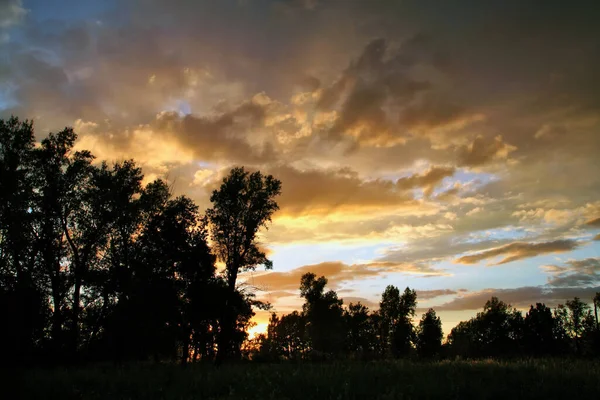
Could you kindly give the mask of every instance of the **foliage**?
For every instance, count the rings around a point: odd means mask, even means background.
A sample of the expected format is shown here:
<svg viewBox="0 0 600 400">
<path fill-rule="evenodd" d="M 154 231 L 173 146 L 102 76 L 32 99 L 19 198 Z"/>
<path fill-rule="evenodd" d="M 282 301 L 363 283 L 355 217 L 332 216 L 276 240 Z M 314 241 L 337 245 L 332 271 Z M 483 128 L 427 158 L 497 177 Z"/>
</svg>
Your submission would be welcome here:
<svg viewBox="0 0 600 400">
<path fill-rule="evenodd" d="M 435 310 L 429 309 L 422 317 L 419 323 L 417 334 L 417 350 L 420 356 L 425 357 L 432 357 L 440 355 L 442 347 L 442 343 L 443 335 L 441 319 L 436 314 Z"/>
<path fill-rule="evenodd" d="M 243 293 L 216 274 L 215 257 L 208 243 L 208 224 L 192 200 L 184 196 L 173 197 L 165 181 L 156 180 L 144 186 L 142 170 L 131 160 L 114 163 L 95 163 L 91 152 L 74 150 L 77 135 L 69 128 L 50 134 L 36 147 L 32 123 L 13 118 L 0 122 L 0 317 L 5 328 L 0 331 L 4 363 L 74 362 L 80 360 L 181 360 L 213 358 L 217 345 L 216 337 L 227 325 L 231 352 L 239 355 L 255 307 L 263 305 L 250 294 Z M 236 218 L 246 224 L 234 232 L 226 232 L 227 226 L 221 224 L 219 232 L 242 243 L 243 254 L 235 259 L 241 269 L 249 269 L 264 257 L 255 245 L 254 236 L 278 207 L 268 195 L 279 191 L 279 183 L 271 177 L 263 179 L 259 172 L 249 175 L 237 168 L 228 182 L 238 183 L 240 177 L 248 190 L 240 192 Z M 228 200 L 215 192 L 216 211 Z M 220 221 L 218 212 L 208 212 L 211 222 Z M 224 323 L 223 315 L 235 315 Z"/>
<path fill-rule="evenodd" d="M 225 277 L 230 298 L 225 299 L 226 305 L 230 302 L 235 302 L 235 295 L 237 279 L 239 272 L 253 270 L 259 265 L 264 265 L 266 269 L 272 269 L 272 262 L 268 260 L 265 253 L 259 247 L 256 236 L 260 228 L 266 228 L 271 219 L 272 214 L 279 208 L 274 198 L 281 193 L 281 182 L 270 175 L 264 176 L 259 172 L 250 173 L 239 167 L 231 170 L 228 176 L 224 178 L 222 184 L 218 190 L 213 191 L 210 199 L 214 206 L 206 211 L 206 215 L 210 225 L 212 239 L 214 243 L 213 249 L 219 260 L 225 264 Z M 236 307 L 225 307 L 221 320 L 221 326 L 219 338 L 219 361 L 239 353 L 239 348 L 234 345 L 235 325 L 239 315 L 233 312 Z"/>
</svg>

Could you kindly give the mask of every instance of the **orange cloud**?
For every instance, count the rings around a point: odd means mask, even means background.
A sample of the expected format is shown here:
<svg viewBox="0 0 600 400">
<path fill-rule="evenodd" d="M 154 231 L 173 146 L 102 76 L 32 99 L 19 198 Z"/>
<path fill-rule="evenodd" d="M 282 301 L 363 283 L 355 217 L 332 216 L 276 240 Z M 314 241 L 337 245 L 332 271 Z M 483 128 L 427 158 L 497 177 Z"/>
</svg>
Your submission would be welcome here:
<svg viewBox="0 0 600 400">
<path fill-rule="evenodd" d="M 541 254 L 556 253 L 560 253 L 570 251 L 576 249 L 580 245 L 577 241 L 571 240 L 556 240 L 556 241 L 536 243 L 515 242 L 493 249 L 474 254 L 461 257 L 455 261 L 455 263 L 466 264 L 475 264 L 483 260 L 503 255 L 507 256 L 494 265 L 500 265 L 527 258 L 534 257 Z"/>
<path fill-rule="evenodd" d="M 396 184 L 400 189 L 405 190 L 416 188 L 423 188 L 426 195 L 430 195 L 433 191 L 436 185 L 440 183 L 444 178 L 452 176 L 456 170 L 454 167 L 433 167 L 421 174 L 417 174 L 407 177 L 398 179 Z"/>
<path fill-rule="evenodd" d="M 392 273 L 402 273 L 432 276 L 439 276 L 446 275 L 445 271 L 429 267 L 431 266 L 405 263 L 379 262 L 375 262 L 364 264 L 356 264 L 350 265 L 337 261 L 304 266 L 287 272 L 272 272 L 261 274 L 255 274 L 248 278 L 247 283 L 264 291 L 275 292 L 294 290 L 299 288 L 301 276 L 309 272 L 315 273 L 318 276 L 325 276 L 329 281 L 329 285 L 334 288 L 339 286 L 342 283 L 372 277 L 386 275 Z"/>
</svg>

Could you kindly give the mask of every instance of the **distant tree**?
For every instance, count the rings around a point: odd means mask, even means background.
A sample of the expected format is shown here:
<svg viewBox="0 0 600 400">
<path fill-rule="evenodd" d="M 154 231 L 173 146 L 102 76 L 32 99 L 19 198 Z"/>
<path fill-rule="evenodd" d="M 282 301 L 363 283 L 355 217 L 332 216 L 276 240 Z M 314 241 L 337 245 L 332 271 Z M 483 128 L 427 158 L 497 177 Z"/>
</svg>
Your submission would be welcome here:
<svg viewBox="0 0 600 400">
<path fill-rule="evenodd" d="M 214 251 L 220 261 L 225 263 L 225 273 L 227 286 L 232 299 L 226 300 L 226 304 L 233 300 L 238 275 L 239 271 L 253 270 L 258 265 L 263 265 L 268 269 L 272 268 L 272 262 L 266 258 L 265 253 L 259 249 L 256 239 L 256 235 L 261 228 L 266 228 L 278 206 L 274 198 L 281 193 L 281 182 L 270 175 L 265 176 L 258 172 L 250 173 L 241 168 L 233 168 L 224 180 L 220 188 L 213 192 L 210 199 L 213 205 L 206 213 L 210 225 L 211 235 L 214 245 Z M 226 353 L 230 348 L 236 317 L 228 311 L 222 316 L 219 350 L 218 357 L 221 361 L 230 355 Z"/>
<path fill-rule="evenodd" d="M 532 304 L 524 319 L 524 345 L 527 352 L 533 355 L 538 356 L 549 355 L 560 351 L 561 335 L 557 335 L 557 323 L 552 313 L 551 309 L 542 303 L 536 303 L 535 308 Z"/>
<path fill-rule="evenodd" d="M 382 343 L 382 348 L 385 352 L 389 352 L 392 346 L 392 340 L 393 334 L 401 318 L 400 292 L 398 288 L 392 285 L 388 285 L 382 295 L 379 307 L 379 314 L 381 318 L 381 324 L 380 339 Z"/>
<path fill-rule="evenodd" d="M 441 320 L 433 309 L 429 309 L 422 317 L 417 332 L 417 350 L 420 356 L 425 357 L 432 357 L 440 354 L 442 346 L 443 333 Z"/>
<path fill-rule="evenodd" d="M 453 328 L 448 338 L 448 343 L 452 354 L 473 357 L 499 357 L 519 354 L 521 342 L 522 343 L 524 323 L 522 313 L 493 296 L 484 306 L 483 312 L 478 312 L 477 316 L 468 321 L 461 322 L 457 327 Z"/>
<path fill-rule="evenodd" d="M 556 316 L 561 319 L 561 323 L 566 333 L 571 339 L 574 346 L 575 353 L 579 355 L 583 353 L 582 339 L 585 333 L 594 325 L 593 318 L 589 305 L 580 300 L 577 296 L 575 298 L 566 302 L 566 305 L 559 304 L 556 311 Z"/>
<path fill-rule="evenodd" d="M 382 320 L 382 339 L 385 344 L 384 346 L 396 357 L 406 356 L 411 350 L 413 342 L 415 341 L 414 328 L 412 324 L 412 320 L 416 311 L 416 292 L 407 287 L 401 296 L 397 287 L 389 285 L 382 295 L 382 299 L 380 303 L 380 312 Z"/>
<path fill-rule="evenodd" d="M 350 303 L 344 313 L 344 320 L 346 328 L 346 339 L 345 350 L 351 354 L 355 355 L 364 356 L 376 352 L 377 341 L 376 330 L 372 322 L 368 307 L 365 306 L 360 303 Z"/>
<path fill-rule="evenodd" d="M 330 354 L 337 354 L 343 349 L 343 338 L 344 334 L 342 300 L 337 297 L 337 293 L 331 290 L 326 292 L 324 290 L 328 280 L 324 276 L 317 279 L 315 274 L 311 273 L 306 273 L 301 277 L 300 294 L 305 300 L 303 307 L 303 313 L 306 319 L 308 336 L 310 339 L 312 349 L 319 353 Z"/>
<path fill-rule="evenodd" d="M 482 345 L 478 330 L 476 317 L 468 320 L 459 322 L 458 325 L 453 328 L 447 338 L 447 344 L 450 354 L 454 356 L 469 357 L 479 357 L 483 354 Z"/>
<path fill-rule="evenodd" d="M 479 332 L 482 337 L 482 344 L 484 349 L 485 355 L 492 356 L 500 356 L 504 355 L 517 354 L 519 350 L 518 347 L 521 341 L 523 326 L 523 318 L 521 313 L 508 304 L 501 301 L 497 297 L 493 297 L 484 305 L 484 311 L 477 315 Z"/>
<path fill-rule="evenodd" d="M 370 328 L 373 332 L 374 336 L 373 351 L 375 356 L 379 357 L 383 357 L 387 355 L 388 348 L 387 339 L 389 335 L 388 327 L 384 323 L 380 310 L 376 310 L 369 315 L 369 322 Z"/>
<path fill-rule="evenodd" d="M 309 344 L 306 329 L 306 318 L 300 313 L 295 311 L 289 314 L 284 315 L 279 319 L 274 312 L 271 316 L 267 330 L 267 335 L 262 344 L 263 347 L 262 352 L 263 356 L 271 360 L 282 359 L 292 359 L 297 360 L 304 357 L 309 348 Z"/>
</svg>

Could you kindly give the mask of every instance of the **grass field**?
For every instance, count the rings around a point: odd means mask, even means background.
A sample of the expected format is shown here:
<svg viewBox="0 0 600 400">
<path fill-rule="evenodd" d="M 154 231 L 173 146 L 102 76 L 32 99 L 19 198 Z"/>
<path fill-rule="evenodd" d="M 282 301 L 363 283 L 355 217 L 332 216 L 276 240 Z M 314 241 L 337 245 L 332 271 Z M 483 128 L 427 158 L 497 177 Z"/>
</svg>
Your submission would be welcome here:
<svg viewBox="0 0 600 400">
<path fill-rule="evenodd" d="M 218 369 L 208 365 L 199 365 L 183 368 L 173 365 L 140 365 L 118 368 L 112 366 L 28 371 L 20 378 L 18 398 L 55 399 L 308 399 L 507 399 L 600 399 L 600 361 L 537 360 L 505 362 L 484 361 L 474 362 L 458 361 L 430 363 L 402 362 L 387 362 L 320 364 L 245 364 L 224 366 Z"/>
</svg>

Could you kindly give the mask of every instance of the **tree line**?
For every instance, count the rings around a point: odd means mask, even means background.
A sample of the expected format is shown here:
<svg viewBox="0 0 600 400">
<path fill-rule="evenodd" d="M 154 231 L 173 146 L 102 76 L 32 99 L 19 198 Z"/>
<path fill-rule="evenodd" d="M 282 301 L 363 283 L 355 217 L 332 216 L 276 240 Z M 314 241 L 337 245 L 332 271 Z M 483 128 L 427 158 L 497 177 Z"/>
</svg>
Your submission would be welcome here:
<svg viewBox="0 0 600 400">
<path fill-rule="evenodd" d="M 600 304 L 600 292 L 592 300 L 594 305 L 593 312 L 589 305 L 577 297 L 552 309 L 542 303 L 536 303 L 524 314 L 494 296 L 486 302 L 482 311 L 468 321 L 461 322 L 451 330 L 445 341 L 441 321 L 433 308 L 423 314 L 417 325 L 413 323 L 417 309 L 417 292 L 407 287 L 403 292 L 391 284 L 383 292 L 378 310 L 371 311 L 359 302 L 343 307 L 343 302 L 333 290 L 325 291 L 327 279 L 309 272 L 301 277 L 300 291 L 304 304 L 301 312 L 296 311 L 280 317 L 275 314 L 271 316 L 266 333 L 255 338 L 250 354 L 254 359 L 263 361 L 350 358 L 355 359 L 420 358 L 442 358 L 525 357 L 600 356 L 600 326 L 598 322 L 598 308 Z"/>
<path fill-rule="evenodd" d="M 281 182 L 272 176 L 234 167 L 210 197 L 212 205 L 203 215 L 196 204 L 187 196 L 174 196 L 167 183 L 159 179 L 146 183 L 140 167 L 132 160 L 111 163 L 97 162 L 91 152 L 74 148 L 77 136 L 70 127 L 36 142 L 32 123 L 13 117 L 0 121 L 0 335 L 1 365 L 49 364 L 98 361 L 177 360 L 183 364 L 199 360 L 219 362 L 245 357 L 260 360 L 296 360 L 337 358 L 480 357 L 517 355 L 599 355 L 600 331 L 596 309 L 600 304 L 600 293 L 594 299 L 594 314 L 587 304 L 576 298 L 553 310 L 541 303 L 531 307 L 526 316 L 494 297 L 477 316 L 456 326 L 444 342 L 440 319 L 432 308 L 424 314 L 416 327 L 417 292 L 388 285 L 376 312 L 359 303 L 345 305 L 334 290 L 326 290 L 327 279 L 311 273 L 302 276 L 299 292 L 304 300 L 303 309 L 281 317 L 272 314 L 267 332 L 249 341 L 247 332 L 256 308 L 268 310 L 270 305 L 257 300 L 254 293 L 238 283 L 238 273 L 272 265 L 256 239 L 259 231 L 267 227 L 278 207 L 275 199 L 281 192 Z"/>
<path fill-rule="evenodd" d="M 13 117 L 0 121 L 0 322 L 0 351 L 4 365 L 110 360 L 114 361 L 179 359 L 183 363 L 199 359 L 221 361 L 239 357 L 255 307 L 269 307 L 238 286 L 237 273 L 263 265 L 269 269 L 272 265 L 258 245 L 255 234 L 268 223 L 278 207 L 274 199 L 280 193 L 281 183 L 273 177 L 234 168 L 211 197 L 212 206 L 203 216 L 194 202 L 186 196 L 174 197 L 168 185 L 161 179 L 145 184 L 141 169 L 131 160 L 113 163 L 96 163 L 91 152 L 74 150 L 77 135 L 69 128 L 50 134 L 39 143 L 35 140 L 32 122 Z M 223 272 L 216 271 L 217 260 L 224 264 Z"/>
</svg>

